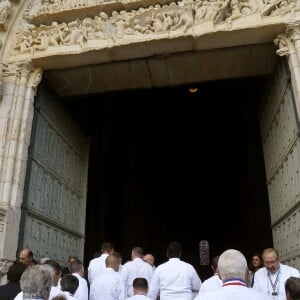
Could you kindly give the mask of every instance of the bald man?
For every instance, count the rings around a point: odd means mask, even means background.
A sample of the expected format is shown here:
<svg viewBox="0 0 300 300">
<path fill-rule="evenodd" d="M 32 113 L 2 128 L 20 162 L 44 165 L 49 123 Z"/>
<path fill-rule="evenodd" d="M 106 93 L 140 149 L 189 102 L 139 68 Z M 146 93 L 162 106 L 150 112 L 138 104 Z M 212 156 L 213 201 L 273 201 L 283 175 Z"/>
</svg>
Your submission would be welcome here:
<svg viewBox="0 0 300 300">
<path fill-rule="evenodd" d="M 154 262 L 155 264 L 155 259 L 153 255 L 149 253 L 147 255 L 146 253 L 143 257 L 143 260 L 152 266 L 154 272 L 155 267 Z"/>
<path fill-rule="evenodd" d="M 20 251 L 19 256 L 19 261 L 28 267 L 28 266 L 32 266 L 35 265 L 35 262 L 33 258 L 33 252 L 29 249 L 31 248 L 25 247 L 24 249 Z"/>
</svg>

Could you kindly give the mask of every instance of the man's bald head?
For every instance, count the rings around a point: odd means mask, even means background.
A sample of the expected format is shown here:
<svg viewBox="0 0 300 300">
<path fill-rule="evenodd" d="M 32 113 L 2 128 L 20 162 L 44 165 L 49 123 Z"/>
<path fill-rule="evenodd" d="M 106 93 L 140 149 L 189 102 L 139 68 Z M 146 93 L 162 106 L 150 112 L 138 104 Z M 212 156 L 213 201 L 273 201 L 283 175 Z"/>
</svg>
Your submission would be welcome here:
<svg viewBox="0 0 300 300">
<path fill-rule="evenodd" d="M 151 254 L 149 253 L 143 256 L 143 260 L 152 266 L 154 266 L 155 260 L 154 256 Z"/>
</svg>

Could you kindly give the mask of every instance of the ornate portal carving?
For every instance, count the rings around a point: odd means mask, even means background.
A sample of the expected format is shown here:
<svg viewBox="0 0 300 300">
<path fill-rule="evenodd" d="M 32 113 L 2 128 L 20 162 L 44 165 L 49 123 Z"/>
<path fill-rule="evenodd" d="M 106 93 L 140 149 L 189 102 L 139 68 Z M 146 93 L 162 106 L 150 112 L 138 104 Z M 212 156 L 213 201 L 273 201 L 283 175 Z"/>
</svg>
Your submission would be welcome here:
<svg viewBox="0 0 300 300">
<path fill-rule="evenodd" d="M 294 13 L 296 5 L 296 0 L 188 0 L 184 0 L 163 5 L 158 4 L 131 10 L 118 9 L 114 10 L 109 9 L 91 17 L 73 19 L 69 22 L 63 22 L 51 21 L 46 15 L 78 8 L 82 9 L 112 3 L 111 1 L 97 0 L 33 0 L 26 11 L 25 15 L 29 20 L 45 16 L 45 24 L 30 24 L 17 30 L 10 51 L 10 55 L 26 54 L 31 57 L 48 51 L 51 47 L 66 46 L 79 46 L 78 51 L 83 48 L 89 48 L 89 42 L 98 48 L 101 43 L 114 43 L 133 35 L 138 39 L 144 37 L 164 34 L 168 36 L 177 32 L 181 34 L 191 34 L 194 27 L 209 22 L 216 25 L 224 24 L 230 28 L 232 21 L 241 18 L 255 14 L 261 18 L 289 15 Z"/>
</svg>

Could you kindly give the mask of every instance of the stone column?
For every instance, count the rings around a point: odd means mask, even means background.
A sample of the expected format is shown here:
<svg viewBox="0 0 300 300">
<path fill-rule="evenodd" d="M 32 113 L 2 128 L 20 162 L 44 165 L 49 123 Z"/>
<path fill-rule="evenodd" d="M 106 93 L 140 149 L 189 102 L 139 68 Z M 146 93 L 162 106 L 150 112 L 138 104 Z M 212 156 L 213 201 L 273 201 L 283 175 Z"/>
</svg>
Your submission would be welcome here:
<svg viewBox="0 0 300 300">
<path fill-rule="evenodd" d="M 2 76 L 1 80 L 2 88 L 2 92 L 0 102 L 0 284 L 5 282 L 5 275 L 10 263 L 16 259 L 16 252 L 18 244 L 18 237 L 22 202 L 28 153 L 28 149 L 30 142 L 31 131 L 34 109 L 34 97 L 36 92 L 36 88 L 41 79 L 42 72 L 40 68 L 35 68 L 31 62 L 20 62 L 11 64 L 2 64 Z"/>
<path fill-rule="evenodd" d="M 300 23 L 293 23 L 287 25 L 285 34 L 279 34 L 273 42 L 280 48 L 275 52 L 281 56 L 286 56 L 291 74 L 291 78 L 293 91 L 295 99 L 296 106 L 298 119 L 300 122 Z"/>
</svg>

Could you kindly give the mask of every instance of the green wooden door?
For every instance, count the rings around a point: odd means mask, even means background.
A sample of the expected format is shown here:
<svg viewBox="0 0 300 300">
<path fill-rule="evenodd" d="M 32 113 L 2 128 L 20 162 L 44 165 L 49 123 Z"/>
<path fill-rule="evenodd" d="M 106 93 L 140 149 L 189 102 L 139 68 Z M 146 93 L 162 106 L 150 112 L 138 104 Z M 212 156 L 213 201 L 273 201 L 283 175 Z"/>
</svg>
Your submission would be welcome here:
<svg viewBox="0 0 300 300">
<path fill-rule="evenodd" d="M 60 99 L 56 96 L 42 83 L 39 88 L 35 103 L 35 109 L 28 163 L 26 177 L 24 197 L 23 201 L 18 250 L 26 246 L 30 247 L 34 254 L 34 258 L 38 260 L 43 257 L 49 257 L 64 265 L 69 255 L 76 255 L 83 260 L 85 235 L 85 221 L 89 140 L 80 127 L 80 123 L 73 118 Z"/>
</svg>

